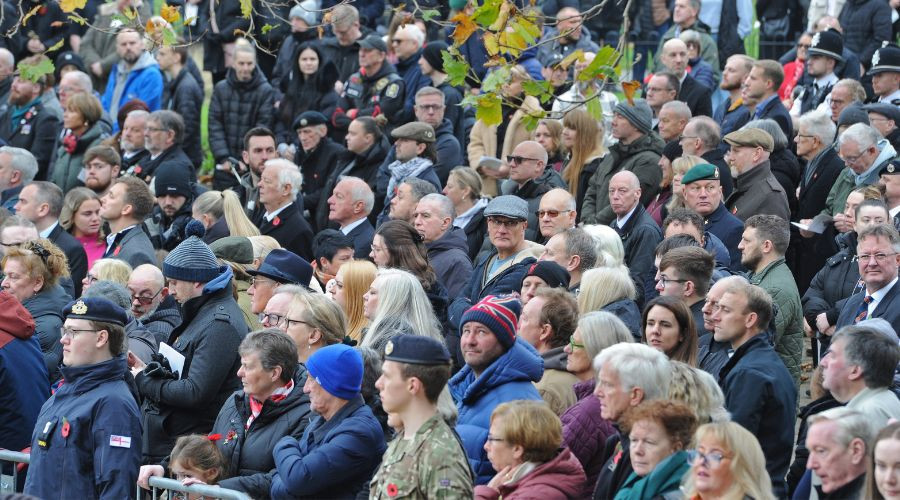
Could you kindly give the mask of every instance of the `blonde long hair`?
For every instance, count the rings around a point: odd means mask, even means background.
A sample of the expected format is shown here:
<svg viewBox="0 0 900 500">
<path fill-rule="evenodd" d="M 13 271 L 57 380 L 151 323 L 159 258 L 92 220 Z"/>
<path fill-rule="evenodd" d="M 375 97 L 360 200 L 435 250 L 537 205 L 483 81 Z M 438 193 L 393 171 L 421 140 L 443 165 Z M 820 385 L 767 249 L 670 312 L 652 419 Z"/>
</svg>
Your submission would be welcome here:
<svg viewBox="0 0 900 500">
<path fill-rule="evenodd" d="M 224 217 L 231 236 L 241 236 L 248 237 L 261 235 L 258 228 L 247 217 L 236 194 L 230 190 L 223 191 L 207 191 L 196 198 L 192 208 L 199 213 L 207 215 L 216 220 Z"/>
<path fill-rule="evenodd" d="M 726 500 L 741 500 L 748 497 L 758 500 L 774 500 L 771 481 L 765 467 L 766 461 L 757 438 L 738 423 L 731 422 L 715 422 L 700 426 L 694 434 L 693 445 L 695 449 L 703 438 L 709 436 L 717 441 L 725 453 L 731 456 L 729 463 L 733 479 L 731 487 L 722 498 Z M 685 498 L 693 498 L 697 495 L 692 467 L 683 480 L 682 490 L 685 494 Z"/>
<path fill-rule="evenodd" d="M 594 158 L 601 156 L 606 152 L 603 142 L 603 126 L 586 111 L 581 109 L 575 109 L 566 113 L 562 123 L 564 127 L 576 131 L 575 143 L 571 149 L 569 160 L 562 172 L 562 178 L 567 182 L 570 194 L 577 195 L 580 176 L 586 164 Z"/>
<path fill-rule="evenodd" d="M 339 272 L 342 274 L 345 299 L 345 313 L 348 326 L 347 333 L 353 340 L 360 341 L 362 336 L 362 330 L 370 323 L 364 314 L 364 307 L 363 296 L 369 289 L 376 276 L 377 268 L 373 263 L 367 260 L 353 260 L 342 265 Z"/>
</svg>

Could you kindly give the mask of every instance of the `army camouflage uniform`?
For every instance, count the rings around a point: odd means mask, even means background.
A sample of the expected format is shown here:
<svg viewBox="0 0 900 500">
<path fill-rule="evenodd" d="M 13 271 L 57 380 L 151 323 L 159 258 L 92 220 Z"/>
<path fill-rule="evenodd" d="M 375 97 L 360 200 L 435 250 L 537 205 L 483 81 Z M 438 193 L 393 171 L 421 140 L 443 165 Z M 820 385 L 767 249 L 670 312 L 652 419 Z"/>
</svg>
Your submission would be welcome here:
<svg viewBox="0 0 900 500">
<path fill-rule="evenodd" d="M 453 431 L 438 413 L 424 423 L 411 441 L 399 436 L 390 443 L 379 468 L 370 485 L 370 499 L 457 499 L 473 497 L 473 483 L 466 455 Z"/>
</svg>

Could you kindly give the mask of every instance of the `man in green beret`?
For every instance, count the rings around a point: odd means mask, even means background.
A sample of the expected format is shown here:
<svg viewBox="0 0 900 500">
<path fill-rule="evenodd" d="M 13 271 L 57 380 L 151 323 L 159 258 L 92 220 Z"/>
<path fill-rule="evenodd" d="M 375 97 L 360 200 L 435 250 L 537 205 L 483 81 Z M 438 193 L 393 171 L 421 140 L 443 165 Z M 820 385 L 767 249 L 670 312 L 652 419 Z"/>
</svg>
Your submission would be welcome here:
<svg viewBox="0 0 900 500">
<path fill-rule="evenodd" d="M 386 451 L 381 464 L 370 485 L 370 499 L 471 498 L 473 494 L 473 480 L 466 455 L 455 433 L 438 409 L 437 401 L 450 376 L 450 356 L 445 346 L 437 340 L 415 335 L 399 335 L 385 345 L 385 360 L 382 366 L 382 374 L 376 383 L 384 410 L 389 414 L 389 421 L 395 429 L 401 429 Z"/>
<path fill-rule="evenodd" d="M 726 159 L 730 166 L 734 180 L 734 190 L 725 201 L 726 206 L 739 220 L 744 221 L 751 216 L 761 214 L 776 215 L 786 220 L 791 220 L 787 196 L 783 188 L 772 173 L 769 158 L 774 148 L 774 141 L 771 135 L 760 129 L 746 127 L 727 135 L 723 138 L 731 147 Z"/>
<path fill-rule="evenodd" d="M 737 248 L 744 228 L 743 222 L 728 211 L 723 202 L 723 193 L 719 168 L 711 164 L 700 164 L 691 168 L 682 178 L 683 192 L 686 207 L 696 212 L 703 217 L 705 226 L 704 230 L 713 234 L 721 240 L 728 250 L 731 258 L 732 268 L 739 268 L 740 252 Z"/>
</svg>

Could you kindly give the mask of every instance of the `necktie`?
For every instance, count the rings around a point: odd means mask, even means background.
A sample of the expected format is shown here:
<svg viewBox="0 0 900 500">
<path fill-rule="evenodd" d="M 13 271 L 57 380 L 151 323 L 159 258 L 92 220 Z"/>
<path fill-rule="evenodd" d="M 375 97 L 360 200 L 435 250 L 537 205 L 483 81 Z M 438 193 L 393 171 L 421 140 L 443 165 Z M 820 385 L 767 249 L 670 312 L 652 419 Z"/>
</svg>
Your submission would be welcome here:
<svg viewBox="0 0 900 500">
<path fill-rule="evenodd" d="M 871 295 L 866 295 L 857 311 L 857 314 L 854 321 L 854 324 L 858 323 L 868 318 L 868 306 L 873 300 Z"/>
</svg>

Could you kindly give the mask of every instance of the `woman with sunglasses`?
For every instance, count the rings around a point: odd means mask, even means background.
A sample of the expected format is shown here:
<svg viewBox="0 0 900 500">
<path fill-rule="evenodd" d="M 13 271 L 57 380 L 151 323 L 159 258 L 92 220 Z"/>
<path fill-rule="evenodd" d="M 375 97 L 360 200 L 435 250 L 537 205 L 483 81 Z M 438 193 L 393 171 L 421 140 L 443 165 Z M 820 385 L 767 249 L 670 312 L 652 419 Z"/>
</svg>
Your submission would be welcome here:
<svg viewBox="0 0 900 500">
<path fill-rule="evenodd" d="M 621 342 L 633 342 L 633 337 L 627 326 L 612 313 L 600 311 L 586 314 L 579 319 L 577 327 L 564 351 L 567 355 L 566 370 L 575 375 L 579 381 L 573 386 L 578 401 L 561 416 L 563 436 L 563 444 L 569 448 L 583 466 L 587 479 L 579 498 L 590 498 L 604 461 L 604 449 L 607 438 L 616 433 L 612 424 L 600 416 L 600 400 L 593 395 L 596 373 L 591 362 L 603 349 Z"/>
<path fill-rule="evenodd" d="M 718 422 L 701 425 L 694 435 L 693 445 L 695 449 L 690 452 L 691 460 L 691 469 L 685 477 L 682 487 L 686 499 L 694 500 L 723 499 L 732 500 L 742 500 L 746 498 L 757 500 L 773 500 L 771 481 L 765 467 L 765 458 L 756 437 L 739 424 L 732 422 Z"/>
</svg>

